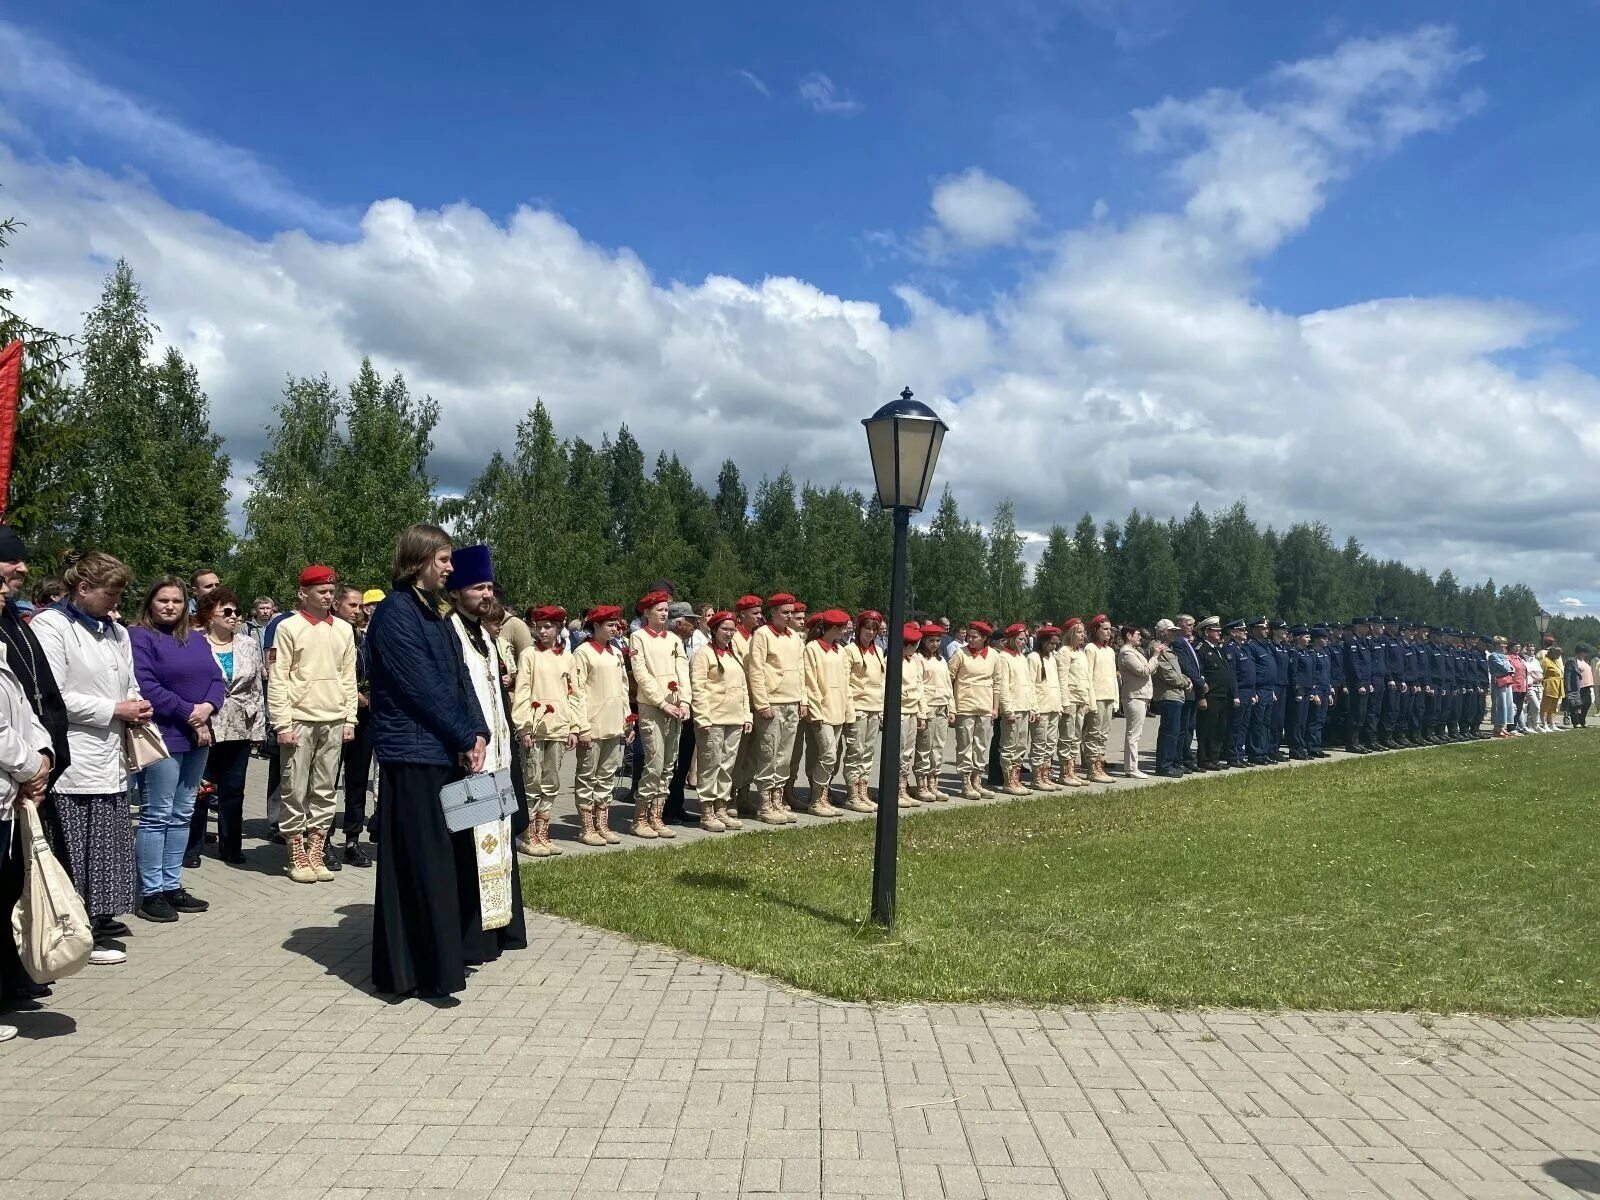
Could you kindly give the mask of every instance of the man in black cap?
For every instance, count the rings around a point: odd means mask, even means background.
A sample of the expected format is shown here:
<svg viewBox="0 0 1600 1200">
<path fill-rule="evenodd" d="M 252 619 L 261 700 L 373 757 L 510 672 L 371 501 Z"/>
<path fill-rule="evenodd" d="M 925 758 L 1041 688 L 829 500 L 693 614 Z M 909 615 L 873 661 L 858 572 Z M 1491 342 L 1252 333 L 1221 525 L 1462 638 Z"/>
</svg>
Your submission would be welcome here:
<svg viewBox="0 0 1600 1200">
<path fill-rule="evenodd" d="M 1269 641 L 1268 618 L 1262 614 L 1249 620 L 1249 638 L 1244 647 L 1251 658 L 1255 669 L 1257 701 L 1251 713 L 1248 737 L 1248 761 L 1251 766 L 1269 765 L 1277 761 L 1276 746 L 1272 743 L 1277 704 L 1276 676 L 1278 663 Z"/>
<path fill-rule="evenodd" d="M 42 648 L 24 620 L 16 599 L 24 593 L 29 574 L 28 551 L 20 536 L 8 525 L 0 525 L 0 637 L 7 663 L 21 684 L 29 704 L 51 739 L 53 765 L 48 783 L 51 787 L 70 763 L 66 707 Z M 0 998 L 9 1001 L 34 998 L 47 993 L 48 987 L 34 983 L 23 969 L 10 931 L 13 910 L 22 893 L 24 880 L 15 822 L 5 828 L 13 841 L 0 866 Z M 126 935 L 129 931 L 122 922 L 104 921 L 94 929 L 96 963 L 116 963 L 126 959 L 121 951 L 102 942 L 107 938 Z M 48 806 L 41 803 L 47 829 L 50 824 Z"/>
<path fill-rule="evenodd" d="M 1227 623 L 1225 629 L 1230 639 L 1226 646 L 1226 651 L 1233 675 L 1233 696 L 1229 717 L 1227 766 L 1241 768 L 1248 765 L 1248 744 L 1252 714 L 1259 701 L 1255 660 L 1246 647 L 1247 628 L 1245 619 L 1239 618 Z"/>
<path fill-rule="evenodd" d="M 1274 618 L 1269 622 L 1270 644 L 1274 655 L 1276 704 L 1272 717 L 1272 727 L 1270 741 L 1272 758 L 1281 760 L 1289 757 L 1283 749 L 1286 743 L 1289 718 L 1292 666 L 1292 649 L 1288 623 L 1280 618 Z"/>
<path fill-rule="evenodd" d="M 1304 625 L 1295 625 L 1286 631 L 1292 641 L 1286 645 L 1289 677 L 1286 689 L 1287 699 L 1287 723 L 1286 734 L 1289 744 L 1289 758 L 1296 760 L 1309 760 L 1308 726 L 1311 706 L 1314 700 L 1320 704 L 1316 689 L 1315 658 L 1310 649 L 1310 629 Z"/>
<path fill-rule="evenodd" d="M 1330 630 L 1324 623 L 1310 627 L 1310 648 L 1308 652 L 1312 660 L 1313 700 L 1308 713 L 1307 728 L 1307 752 L 1313 758 L 1327 758 L 1328 754 L 1324 748 L 1325 729 L 1332 711 L 1334 691 L 1333 654 L 1328 645 Z"/>
<path fill-rule="evenodd" d="M 1347 752 L 1354 754 L 1367 753 L 1364 738 L 1372 683 L 1371 666 L 1371 654 L 1365 638 L 1368 622 L 1366 617 L 1356 617 L 1347 628 L 1346 637 L 1342 647 L 1342 662 L 1345 686 L 1348 691 L 1345 726 Z"/>
<path fill-rule="evenodd" d="M 1218 616 L 1208 616 L 1199 623 L 1200 638 L 1195 647 L 1205 688 L 1197 702 L 1196 724 L 1198 769 L 1208 771 L 1223 770 L 1223 761 L 1227 751 L 1227 733 L 1236 695 L 1231 664 L 1223 647 L 1221 622 Z"/>
</svg>

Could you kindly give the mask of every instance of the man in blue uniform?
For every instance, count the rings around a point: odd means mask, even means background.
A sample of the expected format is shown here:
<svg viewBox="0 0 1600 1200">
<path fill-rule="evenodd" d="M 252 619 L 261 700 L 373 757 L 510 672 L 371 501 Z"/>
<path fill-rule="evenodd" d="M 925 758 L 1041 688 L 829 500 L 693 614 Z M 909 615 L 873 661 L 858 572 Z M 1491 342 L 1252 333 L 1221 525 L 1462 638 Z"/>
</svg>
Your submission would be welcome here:
<svg viewBox="0 0 1600 1200">
<path fill-rule="evenodd" d="M 1442 671 L 1440 731 L 1443 740 L 1449 742 L 1458 741 L 1458 719 L 1460 708 L 1459 665 L 1458 656 L 1454 642 L 1455 629 L 1447 626 L 1438 632 L 1440 642 Z"/>
<path fill-rule="evenodd" d="M 1395 737 L 1402 746 L 1411 747 L 1419 745 L 1416 732 L 1419 721 L 1418 702 L 1421 696 L 1420 671 L 1420 657 L 1415 641 L 1415 628 L 1412 622 L 1404 622 L 1399 625 L 1399 642 L 1401 653 L 1401 679 L 1403 688 Z"/>
<path fill-rule="evenodd" d="M 1358 637 L 1364 640 L 1368 652 L 1369 672 L 1369 688 L 1367 712 L 1363 726 L 1362 744 L 1371 752 L 1387 749 L 1380 739 L 1382 716 L 1387 682 L 1385 654 L 1382 635 L 1382 616 L 1363 617 L 1358 624 L 1365 626 L 1358 629 Z"/>
<path fill-rule="evenodd" d="M 1402 749 L 1403 745 L 1398 736 L 1401 729 L 1402 713 L 1408 692 L 1404 678 L 1403 645 L 1399 637 L 1399 617 L 1384 617 L 1379 628 L 1379 641 L 1382 649 L 1384 682 L 1383 711 L 1380 717 L 1379 741 L 1386 749 Z"/>
<path fill-rule="evenodd" d="M 1181 669 L 1192 685 L 1183 706 L 1179 734 L 1179 769 L 1187 774 L 1200 770 L 1196 741 L 1198 702 L 1205 697 L 1208 686 L 1199 656 L 1196 641 L 1194 617 L 1181 613 L 1176 619 L 1177 631 L 1171 646 Z"/>
<path fill-rule="evenodd" d="M 1328 645 L 1330 630 L 1325 624 L 1311 627 L 1311 648 L 1309 652 L 1313 661 L 1313 690 L 1307 725 L 1307 750 L 1312 758 L 1325 758 L 1329 755 L 1324 748 L 1325 729 L 1333 707 L 1334 687 L 1333 654 Z"/>
<path fill-rule="evenodd" d="M 1346 751 L 1353 754 L 1363 754 L 1369 752 L 1364 742 L 1372 685 L 1371 652 L 1365 635 L 1368 625 L 1367 617 L 1358 617 L 1353 620 L 1342 649 L 1344 685 L 1348 690 L 1349 703 L 1346 712 Z"/>
<path fill-rule="evenodd" d="M 1422 631 L 1425 668 L 1425 707 L 1424 740 L 1427 745 L 1440 745 L 1443 741 L 1441 726 L 1443 706 L 1442 702 L 1445 668 L 1439 630 L 1424 626 Z"/>
<path fill-rule="evenodd" d="M 1258 702 L 1252 711 L 1248 739 L 1249 764 L 1253 766 L 1269 765 L 1277 761 L 1276 746 L 1272 743 L 1277 703 L 1276 675 L 1277 667 L 1276 659 L 1268 638 L 1268 618 L 1263 615 L 1251 619 L 1249 623 L 1249 638 L 1244 647 L 1253 660 Z"/>
<path fill-rule="evenodd" d="M 1201 637 L 1195 648 L 1203 672 L 1204 688 L 1198 701 L 1197 723 L 1198 765 L 1200 770 L 1213 771 L 1222 769 L 1228 750 L 1228 730 L 1233 711 L 1234 688 L 1232 667 L 1223 645 L 1221 623 L 1217 616 L 1208 616 L 1200 622 Z"/>
<path fill-rule="evenodd" d="M 1289 716 L 1292 648 L 1288 623 L 1279 617 L 1269 621 L 1270 643 L 1274 654 L 1276 671 L 1274 684 L 1277 696 L 1271 740 L 1272 758 L 1279 760 L 1287 759 L 1289 753 L 1282 748 L 1287 744 L 1287 731 Z"/>
<path fill-rule="evenodd" d="M 1310 647 L 1310 629 L 1303 625 L 1296 625 L 1286 631 L 1293 640 L 1287 649 L 1289 676 L 1286 687 L 1287 723 L 1286 734 L 1288 739 L 1290 759 L 1303 761 L 1311 758 L 1308 740 L 1308 724 L 1311 706 L 1316 693 L 1316 658 Z"/>
<path fill-rule="evenodd" d="M 1255 661 L 1245 645 L 1246 623 L 1243 619 L 1236 619 L 1227 623 L 1225 628 L 1230 639 L 1225 649 L 1232 672 L 1233 692 L 1228 728 L 1228 748 L 1227 767 L 1243 767 L 1247 765 L 1247 746 L 1253 711 L 1259 702 Z"/>
</svg>

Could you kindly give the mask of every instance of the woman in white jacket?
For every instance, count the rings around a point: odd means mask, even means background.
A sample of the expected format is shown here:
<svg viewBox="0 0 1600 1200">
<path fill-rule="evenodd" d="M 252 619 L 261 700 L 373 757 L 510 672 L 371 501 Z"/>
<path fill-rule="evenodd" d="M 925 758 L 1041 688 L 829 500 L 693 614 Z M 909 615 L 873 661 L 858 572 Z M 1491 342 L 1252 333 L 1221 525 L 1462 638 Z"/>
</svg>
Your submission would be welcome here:
<svg viewBox="0 0 1600 1200">
<path fill-rule="evenodd" d="M 128 928 L 117 918 L 134 910 L 136 899 L 134 840 L 128 809 L 128 776 L 123 737 L 125 723 L 149 721 L 152 706 L 141 698 L 134 675 L 129 634 L 108 615 L 117 607 L 130 576 L 129 568 L 110 555 L 91 551 L 67 569 L 68 598 L 36 614 L 30 626 L 45 654 L 66 706 L 71 763 L 55 784 L 53 807 L 62 836 L 66 866 L 94 924 L 96 939 L 127 936 Z"/>
<path fill-rule="evenodd" d="M 9 665 L 6 647 L 0 643 L 0 867 L 12 847 L 12 829 L 16 804 L 33 805 L 44 796 L 53 763 L 50 737 L 30 705 L 21 682 Z M 18 1036 L 16 1027 L 0 1025 L 0 1043 Z M 10 930 L 4 930 L 4 936 L 11 937 Z"/>
</svg>

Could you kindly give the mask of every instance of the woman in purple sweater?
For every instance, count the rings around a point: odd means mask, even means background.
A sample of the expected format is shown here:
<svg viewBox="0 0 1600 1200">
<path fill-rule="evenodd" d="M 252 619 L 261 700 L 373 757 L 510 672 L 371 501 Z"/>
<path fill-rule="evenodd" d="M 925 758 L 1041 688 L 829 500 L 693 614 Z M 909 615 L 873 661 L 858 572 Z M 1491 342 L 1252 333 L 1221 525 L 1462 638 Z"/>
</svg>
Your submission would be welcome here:
<svg viewBox="0 0 1600 1200">
<path fill-rule="evenodd" d="M 136 840 L 140 897 L 136 915 L 149 921 L 176 921 L 178 913 L 203 913 L 209 905 L 186 892 L 181 883 L 182 864 L 197 793 L 204 771 L 211 738 L 210 719 L 223 703 L 226 684 L 204 636 L 191 636 L 186 590 L 181 580 L 170 576 L 158 579 L 148 591 L 129 638 L 139 691 L 152 707 L 154 721 L 171 756 L 146 768 L 141 774 L 142 803 Z"/>
</svg>

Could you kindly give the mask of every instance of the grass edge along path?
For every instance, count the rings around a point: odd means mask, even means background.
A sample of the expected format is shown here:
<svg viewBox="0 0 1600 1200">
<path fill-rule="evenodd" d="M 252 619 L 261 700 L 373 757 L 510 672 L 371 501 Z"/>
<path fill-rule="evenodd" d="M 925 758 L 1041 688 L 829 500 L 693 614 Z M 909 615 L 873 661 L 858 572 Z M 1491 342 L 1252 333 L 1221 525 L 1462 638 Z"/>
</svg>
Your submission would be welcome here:
<svg viewBox="0 0 1600 1200">
<path fill-rule="evenodd" d="M 679 848 L 590 856 L 525 866 L 522 891 L 530 908 L 772 977 L 820 995 L 855 1001 L 1088 1005 L 1127 1002 L 1173 1007 L 1466 1011 L 1500 1015 L 1594 1015 L 1600 1011 L 1600 825 L 1594 818 L 1600 738 L 1578 732 L 1187 780 L 1183 784 L 1051 795 L 980 807 L 942 806 L 902 821 L 898 923 L 888 936 L 867 924 L 873 827 L 870 821 L 707 840 Z"/>
</svg>

